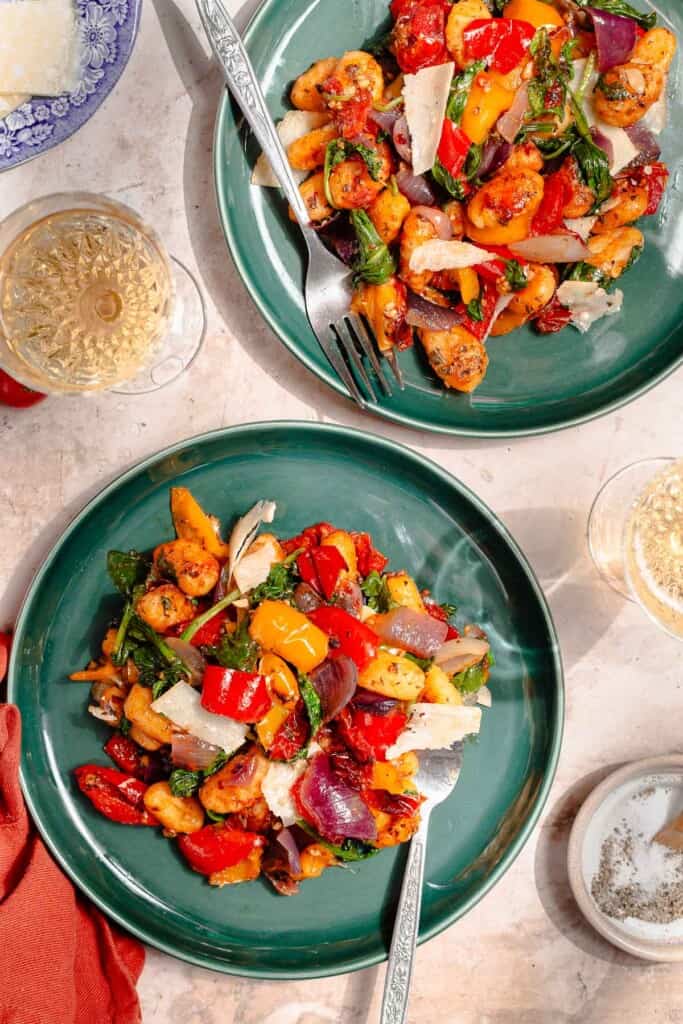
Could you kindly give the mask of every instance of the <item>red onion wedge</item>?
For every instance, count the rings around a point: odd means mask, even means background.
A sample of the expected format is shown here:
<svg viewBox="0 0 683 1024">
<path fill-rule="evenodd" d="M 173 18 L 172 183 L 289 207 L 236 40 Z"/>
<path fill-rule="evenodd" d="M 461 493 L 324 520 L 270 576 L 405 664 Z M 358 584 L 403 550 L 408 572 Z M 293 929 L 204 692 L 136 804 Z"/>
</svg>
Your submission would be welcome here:
<svg viewBox="0 0 683 1024">
<path fill-rule="evenodd" d="M 497 171 L 508 158 L 512 151 L 512 144 L 500 138 L 491 135 L 486 142 L 483 150 L 481 162 L 477 170 L 477 174 L 479 178 L 483 178 Z"/>
<path fill-rule="evenodd" d="M 500 117 L 497 123 L 497 128 L 498 132 L 506 142 L 512 144 L 520 130 L 525 116 L 529 108 L 528 87 L 526 83 L 519 87 L 515 95 L 512 105 L 507 112 Z"/>
<path fill-rule="evenodd" d="M 432 188 L 424 176 L 420 175 L 414 175 L 408 168 L 401 168 L 396 175 L 396 182 L 398 187 L 401 192 L 409 201 L 412 205 L 429 205 L 436 203 L 436 196 Z"/>
<path fill-rule="evenodd" d="M 596 127 L 590 129 L 594 143 L 606 154 L 611 167 L 614 161 L 614 148 L 611 139 L 608 137 Z"/>
<path fill-rule="evenodd" d="M 581 239 L 575 235 L 567 233 L 560 233 L 551 235 L 541 235 L 518 242 L 510 243 L 509 248 L 518 256 L 529 261 L 539 263 L 575 263 L 590 257 L 590 252 Z"/>
<path fill-rule="evenodd" d="M 661 148 L 656 136 L 648 129 L 637 124 L 625 129 L 626 132 L 633 145 L 637 147 L 639 151 L 638 156 L 631 162 L 630 166 L 650 163 L 658 160 L 661 154 Z"/>
<path fill-rule="evenodd" d="M 386 715 L 392 713 L 398 706 L 398 701 L 359 687 L 356 691 L 353 700 L 354 707 L 357 707 L 376 715 Z"/>
<path fill-rule="evenodd" d="M 297 585 L 294 591 L 294 601 L 297 608 L 302 612 L 307 613 L 319 607 L 323 603 L 321 598 L 317 591 L 308 583 L 302 582 Z"/>
<path fill-rule="evenodd" d="M 448 630 L 448 623 L 438 620 L 426 613 L 405 607 L 400 607 L 373 618 L 373 627 L 383 641 L 390 646 L 399 647 L 421 658 L 432 658 L 444 643 Z"/>
<path fill-rule="evenodd" d="M 345 579 L 337 586 L 334 597 L 337 605 L 356 618 L 360 618 L 361 612 L 363 605 L 363 597 L 361 589 L 358 583 L 349 579 Z"/>
<path fill-rule="evenodd" d="M 294 836 L 288 827 L 284 827 L 277 833 L 276 840 L 284 850 L 286 855 L 289 872 L 294 875 L 301 873 L 301 865 L 299 851 Z"/>
<path fill-rule="evenodd" d="M 190 672 L 190 676 L 188 680 L 191 685 L 197 686 L 201 684 L 206 666 L 206 662 L 198 649 L 188 642 L 174 637 L 165 638 L 166 644 L 173 650 Z"/>
<path fill-rule="evenodd" d="M 412 147 L 409 129 L 407 120 L 404 114 L 402 114 L 394 123 L 392 131 L 392 136 L 393 142 L 399 157 L 408 163 L 412 163 Z"/>
<path fill-rule="evenodd" d="M 332 841 L 349 838 L 371 841 L 377 838 L 377 828 L 372 814 L 357 792 L 352 789 L 333 771 L 329 755 L 319 752 L 310 761 L 299 786 L 298 797 L 302 812 L 320 835 Z"/>
<path fill-rule="evenodd" d="M 412 292 L 408 292 L 408 311 L 405 319 L 410 325 L 436 331 L 449 330 L 461 323 L 463 319 L 463 314 L 458 312 L 454 309 L 437 305 Z"/>
<path fill-rule="evenodd" d="M 335 658 L 326 660 L 310 674 L 312 684 L 320 699 L 322 708 L 323 722 L 327 722 L 334 718 L 350 701 L 356 689 L 358 673 L 355 663 L 348 657 L 342 654 Z"/>
<path fill-rule="evenodd" d="M 592 20 L 595 32 L 598 55 L 598 71 L 604 72 L 615 66 L 627 61 L 637 41 L 637 22 L 631 18 L 611 13 L 607 11 L 589 7 L 584 9 Z"/>
<path fill-rule="evenodd" d="M 472 637 L 463 637 L 446 642 L 435 655 L 435 662 L 448 674 L 454 674 L 462 671 L 480 662 L 490 649 L 489 643 L 481 639 Z"/>
<path fill-rule="evenodd" d="M 412 212 L 429 221 L 436 230 L 438 238 L 442 240 L 447 241 L 452 238 L 452 224 L 447 214 L 437 207 L 425 205 L 419 205 L 414 207 Z"/>
<path fill-rule="evenodd" d="M 174 732 L 171 747 L 171 758 L 174 765 L 196 771 L 203 770 L 209 767 L 221 752 L 221 748 L 212 745 L 188 733 Z"/>
<path fill-rule="evenodd" d="M 391 133 L 396 123 L 403 115 L 403 111 L 396 108 L 388 111 L 379 111 L 373 108 L 369 113 L 368 118 L 380 128 L 383 132 Z"/>
</svg>

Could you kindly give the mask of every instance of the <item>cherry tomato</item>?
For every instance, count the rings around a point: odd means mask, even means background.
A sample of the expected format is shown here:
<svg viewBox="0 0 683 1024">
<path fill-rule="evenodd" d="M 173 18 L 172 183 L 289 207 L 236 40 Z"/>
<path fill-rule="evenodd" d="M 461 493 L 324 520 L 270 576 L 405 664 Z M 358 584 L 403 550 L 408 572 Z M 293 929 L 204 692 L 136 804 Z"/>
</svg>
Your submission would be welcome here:
<svg viewBox="0 0 683 1024">
<path fill-rule="evenodd" d="M 445 38 L 446 17 L 444 7 L 439 4 L 418 3 L 414 5 L 405 5 L 403 11 L 396 20 L 393 35 L 393 48 L 398 63 L 403 73 L 415 73 L 424 68 L 444 63 L 447 57 Z"/>
</svg>

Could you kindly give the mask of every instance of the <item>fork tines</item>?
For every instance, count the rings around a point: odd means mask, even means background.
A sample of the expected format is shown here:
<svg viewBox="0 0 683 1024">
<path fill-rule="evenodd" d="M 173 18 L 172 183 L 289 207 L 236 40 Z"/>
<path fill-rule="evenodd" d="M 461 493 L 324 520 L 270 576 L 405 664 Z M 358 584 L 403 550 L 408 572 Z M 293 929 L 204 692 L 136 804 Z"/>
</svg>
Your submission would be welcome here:
<svg viewBox="0 0 683 1024">
<path fill-rule="evenodd" d="M 368 360 L 371 369 L 376 376 L 385 395 L 391 397 L 392 391 L 386 377 L 371 334 L 363 320 L 358 316 L 350 314 L 331 325 L 342 352 L 349 364 L 355 371 L 368 396 L 374 403 L 378 400 L 373 381 L 364 364 L 364 357 Z M 364 399 L 355 380 L 345 364 L 346 373 L 341 373 L 337 365 L 335 367 L 351 392 L 352 396 L 359 404 L 363 404 Z M 403 389 L 404 385 L 401 372 L 393 352 L 387 355 L 383 353 L 399 385 Z"/>
</svg>

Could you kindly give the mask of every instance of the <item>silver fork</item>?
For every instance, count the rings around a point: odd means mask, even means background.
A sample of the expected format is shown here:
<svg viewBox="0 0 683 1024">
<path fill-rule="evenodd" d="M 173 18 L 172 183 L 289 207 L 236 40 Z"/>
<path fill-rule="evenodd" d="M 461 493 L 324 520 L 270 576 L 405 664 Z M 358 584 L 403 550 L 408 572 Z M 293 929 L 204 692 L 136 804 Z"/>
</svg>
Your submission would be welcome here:
<svg viewBox="0 0 683 1024">
<path fill-rule="evenodd" d="M 362 318 L 351 312 L 352 276 L 348 269 L 326 249 L 311 225 L 308 211 L 297 186 L 246 50 L 222 0 L 196 0 L 200 16 L 214 53 L 223 70 L 229 89 L 240 107 L 270 164 L 295 214 L 306 243 L 308 260 L 305 288 L 305 301 L 308 319 L 324 353 L 358 405 L 364 408 L 367 398 L 377 402 L 376 390 L 364 362 L 366 357 L 384 393 L 390 398 L 392 391 L 385 375 L 371 334 Z M 400 369 L 392 351 L 386 358 L 400 387 L 404 387 Z M 351 370 L 352 366 L 366 391 L 364 396 Z"/>
<path fill-rule="evenodd" d="M 421 807 L 421 823 L 411 841 L 398 904 L 385 981 L 380 1024 L 406 1024 L 410 982 L 412 977 L 419 927 L 429 823 L 432 810 L 450 795 L 457 781 L 462 763 L 462 742 L 457 742 L 451 749 L 418 752 L 419 768 L 415 778 L 416 789 L 426 798 Z"/>
</svg>

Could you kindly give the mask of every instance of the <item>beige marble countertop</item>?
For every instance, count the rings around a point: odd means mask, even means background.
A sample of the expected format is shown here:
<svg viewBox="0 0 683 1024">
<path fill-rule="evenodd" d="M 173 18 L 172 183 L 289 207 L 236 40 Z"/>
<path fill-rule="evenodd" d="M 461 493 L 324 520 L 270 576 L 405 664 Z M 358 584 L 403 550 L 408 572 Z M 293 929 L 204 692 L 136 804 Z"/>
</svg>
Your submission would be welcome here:
<svg viewBox="0 0 683 1024">
<path fill-rule="evenodd" d="M 623 410 L 576 429 L 546 436 L 512 441 L 449 440 L 395 427 L 362 415 L 319 383 L 292 358 L 260 320 L 232 266 L 217 222 L 211 172 L 212 131 L 222 83 L 201 39 L 193 0 L 145 0 L 140 36 L 133 57 L 114 94 L 78 135 L 47 155 L 0 177 L 0 219 L 21 203 L 47 192 L 84 188 L 121 198 L 154 224 L 172 251 L 198 273 L 208 300 L 210 321 L 206 345 L 190 371 L 169 388 L 150 396 L 50 400 L 23 412 L 0 407 L 0 624 L 11 621 L 31 575 L 72 514 L 107 481 L 139 459 L 172 442 L 218 426 L 271 418 L 320 419 L 371 429 L 412 445 L 457 475 L 502 517 L 527 553 L 545 587 L 559 631 L 567 673 L 567 728 L 558 775 L 541 823 L 508 874 L 468 916 L 419 950 L 409 1019 L 412 1024 L 606 1024 L 683 1022 L 681 967 L 643 964 L 605 944 L 582 920 L 567 887 L 565 856 L 568 830 L 582 796 L 616 763 L 681 750 L 682 648 L 599 580 L 589 559 L 585 539 L 586 518 L 594 495 L 606 477 L 631 460 L 683 452 L 682 371 Z M 378 1019 L 384 968 L 325 980 L 268 984 L 213 974 L 150 950 L 140 985 L 145 1024 L 370 1024 Z"/>
</svg>

